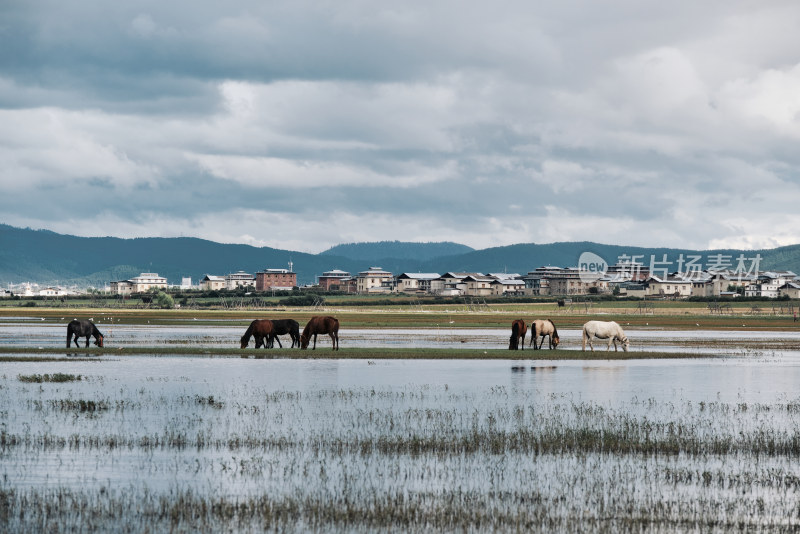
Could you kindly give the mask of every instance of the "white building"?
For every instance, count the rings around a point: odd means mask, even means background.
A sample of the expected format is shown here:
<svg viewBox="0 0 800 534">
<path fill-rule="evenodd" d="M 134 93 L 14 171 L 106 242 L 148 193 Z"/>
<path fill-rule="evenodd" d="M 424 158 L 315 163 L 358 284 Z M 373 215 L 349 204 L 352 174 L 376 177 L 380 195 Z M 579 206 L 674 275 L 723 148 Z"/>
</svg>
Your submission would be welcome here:
<svg viewBox="0 0 800 534">
<path fill-rule="evenodd" d="M 226 289 L 227 285 L 226 279 L 222 276 L 210 275 L 206 274 L 201 280 L 199 284 L 201 290 L 209 291 L 213 291 Z"/>
<path fill-rule="evenodd" d="M 437 273 L 403 273 L 395 278 L 396 291 L 404 293 L 431 293 L 431 282 L 441 276 Z"/>
<path fill-rule="evenodd" d="M 256 276 L 242 271 L 238 271 L 238 272 L 226 275 L 225 277 L 226 289 L 233 290 L 242 287 L 246 287 L 251 286 L 255 289 L 256 281 Z"/>
<path fill-rule="evenodd" d="M 356 281 L 358 293 L 380 293 L 391 292 L 394 280 L 392 273 L 385 271 L 380 267 L 370 267 L 370 269 L 359 273 Z"/>
</svg>

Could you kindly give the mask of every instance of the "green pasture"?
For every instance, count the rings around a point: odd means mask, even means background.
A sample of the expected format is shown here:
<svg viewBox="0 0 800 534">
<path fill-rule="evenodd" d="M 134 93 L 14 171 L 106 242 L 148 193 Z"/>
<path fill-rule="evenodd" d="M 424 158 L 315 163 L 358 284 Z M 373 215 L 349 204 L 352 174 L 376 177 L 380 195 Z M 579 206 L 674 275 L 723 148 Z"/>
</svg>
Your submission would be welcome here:
<svg viewBox="0 0 800 534">
<path fill-rule="evenodd" d="M 720 313 L 710 310 L 708 303 L 679 301 L 648 302 L 647 306 L 635 301 L 600 301 L 589 306 L 585 304 L 560 307 L 551 302 L 492 304 L 468 309 L 456 303 L 419 306 L 340 306 L 248 309 L 185 309 L 61 307 L 33 307 L 4 305 L 0 307 L 0 318 L 24 317 L 65 324 L 73 318 L 93 318 L 98 325 L 119 324 L 143 324 L 166 325 L 209 324 L 246 327 L 255 318 L 292 318 L 304 325 L 313 315 L 332 315 L 338 318 L 343 328 L 503 328 L 509 326 L 512 320 L 520 318 L 528 322 L 536 318 L 551 318 L 559 328 L 579 328 L 585 321 L 593 319 L 618 321 L 623 327 L 682 329 L 759 329 L 792 330 L 800 326 L 789 311 L 790 301 L 733 302 Z"/>
</svg>

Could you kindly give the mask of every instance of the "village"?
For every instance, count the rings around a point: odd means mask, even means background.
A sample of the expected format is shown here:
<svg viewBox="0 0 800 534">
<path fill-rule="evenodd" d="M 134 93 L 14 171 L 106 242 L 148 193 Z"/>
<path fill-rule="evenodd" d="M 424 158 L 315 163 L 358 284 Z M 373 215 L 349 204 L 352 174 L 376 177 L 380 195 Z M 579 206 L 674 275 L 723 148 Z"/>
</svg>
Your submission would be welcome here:
<svg viewBox="0 0 800 534">
<path fill-rule="evenodd" d="M 421 273 L 406 272 L 394 274 L 376 266 L 354 274 L 336 268 L 316 276 L 316 283 L 299 288 L 361 295 L 397 294 L 460 297 L 500 297 L 504 296 L 555 297 L 602 295 L 648 299 L 684 299 L 692 297 L 719 298 L 800 298 L 800 277 L 791 271 L 756 271 L 744 272 L 730 268 L 657 272 L 644 264 L 630 261 L 617 263 L 600 272 L 582 267 L 541 266 L 523 275 L 516 273 L 485 273 L 469 272 Z M 261 292 L 291 291 L 298 287 L 297 275 L 290 269 L 268 268 L 253 274 L 241 271 L 224 275 L 207 274 L 194 286 L 190 277 L 182 277 L 180 284 L 169 284 L 167 278 L 151 271 L 126 280 L 112 281 L 103 289 L 103 293 L 126 296 L 157 291 L 197 290 L 202 291 L 227 291 L 242 290 Z M 56 297 L 83 294 L 86 290 L 56 286 L 39 287 L 36 283 L 23 283 L 0 290 L 0 297 Z"/>
</svg>

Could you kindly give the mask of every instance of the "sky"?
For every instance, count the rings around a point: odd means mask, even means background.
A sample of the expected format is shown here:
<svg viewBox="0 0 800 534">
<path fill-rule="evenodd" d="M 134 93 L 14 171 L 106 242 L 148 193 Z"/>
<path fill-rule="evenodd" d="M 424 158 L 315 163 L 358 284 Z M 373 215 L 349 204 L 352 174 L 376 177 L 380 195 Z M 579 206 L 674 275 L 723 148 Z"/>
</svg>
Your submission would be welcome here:
<svg viewBox="0 0 800 534">
<path fill-rule="evenodd" d="M 8 0 L 0 2 L 0 223 L 84 236 L 163 237 L 185 236 L 316 253 L 336 244 L 365 241 L 452 241 L 479 248 L 531 242 L 590 241 L 619 245 L 694 248 L 765 248 L 800 243 L 800 4 L 795 1 L 503 1 L 209 1 Z"/>
</svg>

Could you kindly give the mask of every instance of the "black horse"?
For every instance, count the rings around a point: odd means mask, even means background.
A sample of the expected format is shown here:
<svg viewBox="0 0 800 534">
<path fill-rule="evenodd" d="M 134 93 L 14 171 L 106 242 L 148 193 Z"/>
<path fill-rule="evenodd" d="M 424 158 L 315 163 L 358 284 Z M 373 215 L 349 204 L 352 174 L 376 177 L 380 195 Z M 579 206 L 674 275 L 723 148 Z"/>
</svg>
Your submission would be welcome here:
<svg viewBox="0 0 800 534">
<path fill-rule="evenodd" d="M 94 344 L 99 347 L 103 347 L 103 335 L 91 321 L 87 320 L 76 320 L 69 322 L 67 329 L 67 348 L 69 348 L 74 337 L 75 346 L 79 347 L 78 339 L 82 337 L 86 337 L 86 347 L 89 347 L 90 337 L 94 336 L 95 340 Z"/>
<path fill-rule="evenodd" d="M 281 342 L 277 336 L 282 335 L 289 334 L 292 340 L 291 348 L 295 348 L 295 344 L 300 348 L 300 338 L 299 323 L 292 319 L 271 320 L 274 327 L 273 332 L 269 337 L 267 348 L 272 348 L 274 341 L 277 341 L 280 348 L 282 348 Z"/>
</svg>

